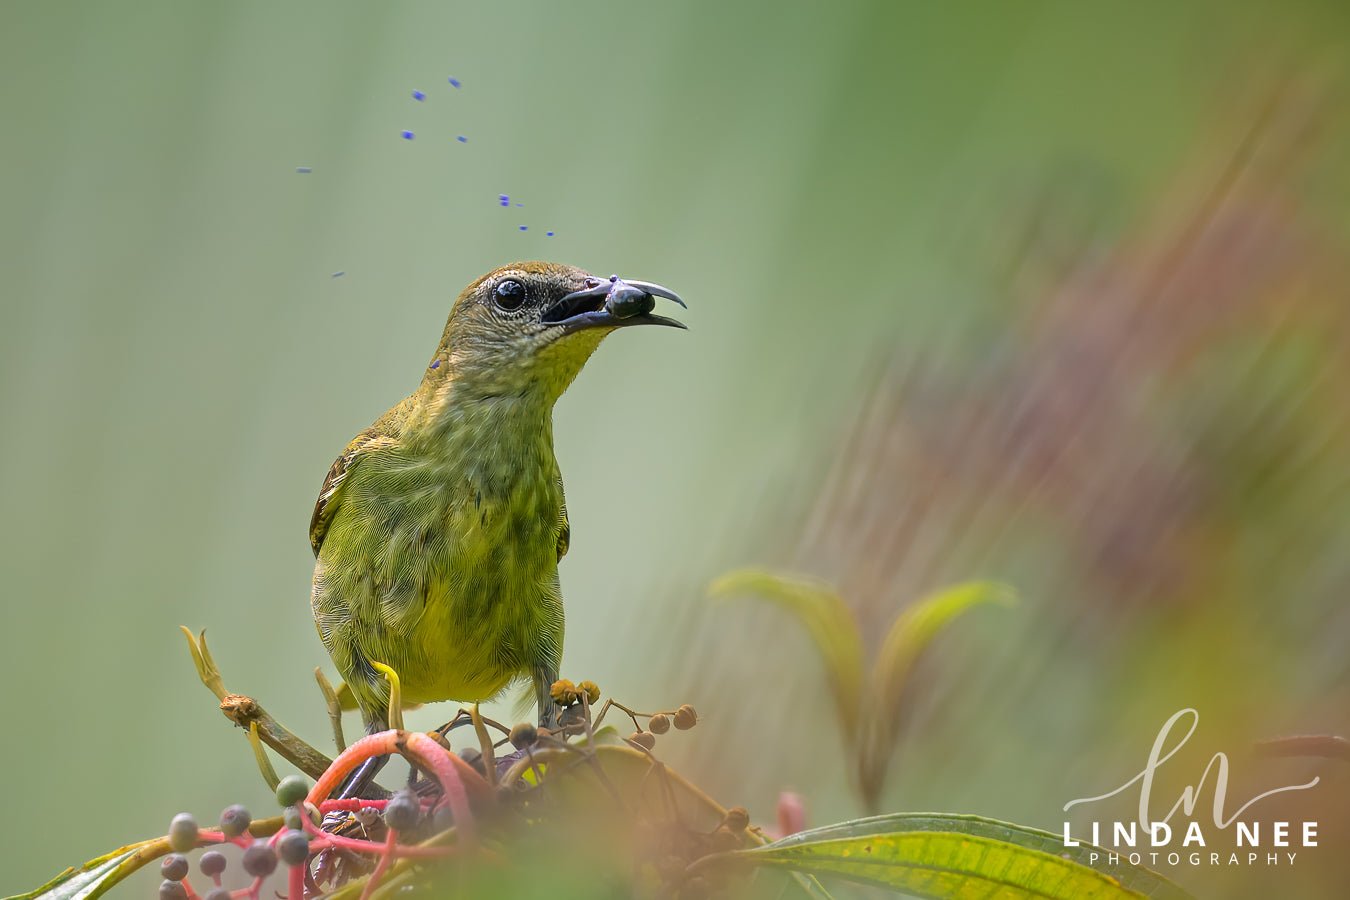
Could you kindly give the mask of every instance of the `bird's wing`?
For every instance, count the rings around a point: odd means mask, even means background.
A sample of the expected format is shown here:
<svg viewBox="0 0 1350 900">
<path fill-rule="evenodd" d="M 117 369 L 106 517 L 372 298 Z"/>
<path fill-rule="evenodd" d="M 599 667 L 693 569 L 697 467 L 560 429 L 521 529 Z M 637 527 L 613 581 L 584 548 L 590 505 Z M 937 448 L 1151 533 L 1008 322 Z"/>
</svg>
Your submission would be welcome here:
<svg viewBox="0 0 1350 900">
<path fill-rule="evenodd" d="M 556 547 L 557 561 L 560 562 L 566 554 L 570 545 L 570 524 L 567 513 L 565 497 L 560 505 L 560 529 L 558 534 Z M 558 485 L 561 497 L 563 489 L 562 478 L 558 477 Z"/>
<path fill-rule="evenodd" d="M 312 514 L 309 533 L 312 549 L 317 558 L 329 526 L 339 504 L 342 487 L 355 465 L 371 450 L 388 442 L 388 438 L 383 437 L 373 426 L 357 436 L 333 463 L 323 483 Z"/>
</svg>

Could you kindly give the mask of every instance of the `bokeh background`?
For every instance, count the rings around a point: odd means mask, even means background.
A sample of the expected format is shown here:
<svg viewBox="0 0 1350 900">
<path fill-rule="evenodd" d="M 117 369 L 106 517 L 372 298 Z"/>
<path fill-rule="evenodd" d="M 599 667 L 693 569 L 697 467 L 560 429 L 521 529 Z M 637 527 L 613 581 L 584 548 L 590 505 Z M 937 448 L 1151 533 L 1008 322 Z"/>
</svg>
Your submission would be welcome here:
<svg viewBox="0 0 1350 900">
<path fill-rule="evenodd" d="M 771 822 L 780 790 L 799 791 L 815 825 L 860 813 L 819 663 L 800 628 L 767 605 L 710 603 L 705 586 L 722 571 L 750 563 L 810 574 L 838 585 L 872 643 L 899 610 L 939 586 L 977 576 L 1014 584 L 1020 605 L 973 612 L 935 642 L 912 683 L 883 808 L 979 813 L 1058 830 L 1065 801 L 1107 791 L 1139 770 L 1160 723 L 1185 706 L 1202 716 L 1172 786 L 1193 782 L 1213 751 L 1232 755 L 1234 798 L 1319 775 L 1323 783 L 1262 815 L 1321 821 L 1322 842 L 1289 867 L 1163 869 L 1202 896 L 1346 896 L 1346 766 L 1250 758 L 1253 740 L 1296 732 L 1350 734 L 1350 292 L 1350 119 L 1346 115 L 1350 15 L 1342 3 L 679 3 L 78 3 L 7 0 L 0 9 L 0 596 L 5 818 L 0 893 L 20 890 L 116 845 L 161 831 L 174 811 L 271 805 L 245 747 L 193 674 L 177 624 L 206 629 L 229 684 L 323 747 L 328 726 L 310 670 L 327 662 L 309 619 L 308 517 L 323 474 L 349 438 L 415 385 L 460 287 L 511 259 L 548 258 L 668 284 L 690 299 L 689 332 L 622 333 L 604 346 L 557 410 L 557 451 L 566 477 L 574 541 L 562 571 L 569 623 L 564 670 L 642 708 L 694 702 L 705 723 L 661 748 L 715 795 Z M 446 705 L 413 714 L 427 728 L 449 716 Z"/>
</svg>

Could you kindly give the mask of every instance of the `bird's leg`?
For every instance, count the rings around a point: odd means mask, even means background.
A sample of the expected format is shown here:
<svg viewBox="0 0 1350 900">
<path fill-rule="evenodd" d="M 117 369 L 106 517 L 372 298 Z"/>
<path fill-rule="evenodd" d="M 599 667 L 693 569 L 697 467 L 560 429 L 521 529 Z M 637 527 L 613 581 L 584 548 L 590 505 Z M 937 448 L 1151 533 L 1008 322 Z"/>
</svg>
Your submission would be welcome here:
<svg viewBox="0 0 1350 900">
<path fill-rule="evenodd" d="M 556 732 L 560 726 L 560 709 L 553 701 L 551 694 L 551 687 L 558 679 L 558 667 L 556 663 L 550 662 L 535 667 L 532 674 L 539 716 L 539 725 Z"/>
<path fill-rule="evenodd" d="M 389 760 L 388 755 L 369 758 L 357 767 L 349 776 L 337 793 L 336 799 L 351 799 L 361 796 L 374 786 L 381 796 L 385 793 L 374 784 L 374 778 Z M 373 734 L 388 730 L 388 722 L 383 714 L 371 715 L 365 727 L 366 735 Z"/>
</svg>

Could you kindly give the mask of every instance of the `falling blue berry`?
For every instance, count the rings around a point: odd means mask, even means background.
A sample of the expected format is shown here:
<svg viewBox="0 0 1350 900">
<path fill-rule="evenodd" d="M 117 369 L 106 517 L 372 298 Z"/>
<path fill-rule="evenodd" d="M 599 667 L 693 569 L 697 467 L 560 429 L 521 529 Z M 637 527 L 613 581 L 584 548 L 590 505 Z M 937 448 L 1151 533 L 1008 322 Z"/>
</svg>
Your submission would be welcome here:
<svg viewBox="0 0 1350 900">
<path fill-rule="evenodd" d="M 467 143 L 468 140 L 466 136 L 460 135 L 455 139 L 461 143 Z"/>
<path fill-rule="evenodd" d="M 449 77 L 448 82 L 450 85 L 457 89 L 461 87 L 461 82 L 457 78 L 453 77 Z"/>
<path fill-rule="evenodd" d="M 307 174 L 313 172 L 312 167 L 308 166 L 296 166 L 296 172 L 302 174 Z"/>
<path fill-rule="evenodd" d="M 524 225 L 520 225 L 519 230 L 523 232 L 528 230 L 528 226 Z"/>
<path fill-rule="evenodd" d="M 439 368 L 440 364 L 441 364 L 441 360 L 437 359 L 431 363 L 430 368 L 434 370 L 435 369 Z"/>
<path fill-rule="evenodd" d="M 401 132 L 401 136 L 406 140 L 413 140 L 415 136 L 413 131 L 409 130 L 405 130 Z"/>
<path fill-rule="evenodd" d="M 331 278 L 337 278 L 345 276 L 345 271 L 337 271 L 331 274 Z"/>
<path fill-rule="evenodd" d="M 551 237 L 555 235 L 555 231 L 547 231 L 546 234 L 547 237 Z"/>
<path fill-rule="evenodd" d="M 515 205 L 517 207 L 522 207 L 524 206 L 523 202 L 516 202 Z"/>
<path fill-rule="evenodd" d="M 420 102 L 425 100 L 426 95 L 423 91 L 419 90 L 412 90 L 412 98 Z"/>
</svg>

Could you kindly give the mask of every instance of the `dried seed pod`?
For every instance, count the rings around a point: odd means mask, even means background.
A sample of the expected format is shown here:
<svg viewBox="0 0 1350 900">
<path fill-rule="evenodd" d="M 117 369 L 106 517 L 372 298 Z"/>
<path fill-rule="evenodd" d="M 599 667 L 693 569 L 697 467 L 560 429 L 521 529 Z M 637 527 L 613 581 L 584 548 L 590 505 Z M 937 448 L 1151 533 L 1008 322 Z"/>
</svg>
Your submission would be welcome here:
<svg viewBox="0 0 1350 900">
<path fill-rule="evenodd" d="M 656 742 L 656 736 L 650 732 L 638 731 L 630 735 L 627 740 L 650 751 L 654 746 Z"/>
<path fill-rule="evenodd" d="M 553 683 L 550 689 L 550 696 L 555 703 L 564 707 L 569 706 L 577 702 L 577 689 L 575 684 L 567 679 L 559 679 Z"/>
<path fill-rule="evenodd" d="M 698 721 L 698 716 L 694 708 L 688 704 L 683 704 L 676 712 L 673 718 L 673 723 L 678 730 L 687 730 L 695 726 Z"/>
<path fill-rule="evenodd" d="M 536 726 L 528 723 L 519 723 L 511 729 L 509 740 L 512 745 L 518 749 L 523 749 L 528 746 L 532 746 L 537 742 L 538 734 Z"/>
<path fill-rule="evenodd" d="M 723 823 L 727 828 L 734 832 L 743 832 L 749 825 L 750 819 L 747 809 L 743 807 L 738 806 L 727 809 Z"/>
<path fill-rule="evenodd" d="M 584 693 L 589 704 L 596 704 L 600 698 L 601 694 L 599 687 L 594 681 L 588 680 L 584 680 L 577 685 L 577 689 L 579 693 Z"/>
<path fill-rule="evenodd" d="M 671 725 L 670 717 L 663 713 L 658 713 L 650 717 L 648 728 L 652 733 L 660 735 L 665 733 L 670 729 Z"/>
</svg>

